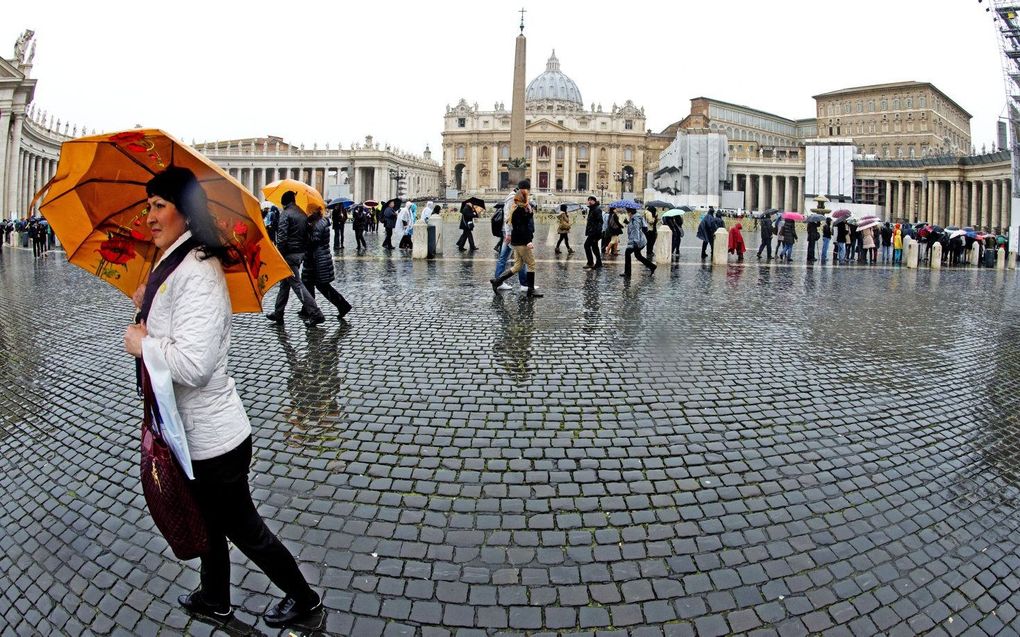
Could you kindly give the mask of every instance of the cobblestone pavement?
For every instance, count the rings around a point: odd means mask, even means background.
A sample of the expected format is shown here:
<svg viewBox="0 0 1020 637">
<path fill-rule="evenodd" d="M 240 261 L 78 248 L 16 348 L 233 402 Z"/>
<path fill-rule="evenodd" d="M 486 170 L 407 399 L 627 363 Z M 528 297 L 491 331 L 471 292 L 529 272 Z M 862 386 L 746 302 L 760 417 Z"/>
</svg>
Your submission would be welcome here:
<svg viewBox="0 0 1020 637">
<path fill-rule="evenodd" d="M 324 616 L 284 634 L 399 635 L 724 635 L 1011 634 L 1020 630 L 1018 523 L 1020 307 L 1015 272 L 758 266 L 707 269 L 688 263 L 621 280 L 619 264 L 589 275 L 579 254 L 556 260 L 543 248 L 537 277 L 546 299 L 491 294 L 492 254 L 484 244 L 480 252 L 429 263 L 375 256 L 338 262 L 338 285 L 355 305 L 350 323 L 305 330 L 293 302 L 282 330 L 257 315 L 235 316 L 231 366 L 254 427 L 253 493 L 262 513 L 300 560 L 301 568 L 324 596 Z M 198 583 L 196 563 L 175 560 L 145 510 L 137 475 L 139 417 L 131 359 L 122 353 L 122 330 L 132 314 L 128 299 L 56 256 L 41 260 L 8 248 L 0 265 L 0 634 L 212 634 L 217 628 L 185 615 L 173 601 Z M 276 634 L 257 618 L 278 592 L 235 551 L 233 577 L 237 615 L 228 634 Z"/>
</svg>

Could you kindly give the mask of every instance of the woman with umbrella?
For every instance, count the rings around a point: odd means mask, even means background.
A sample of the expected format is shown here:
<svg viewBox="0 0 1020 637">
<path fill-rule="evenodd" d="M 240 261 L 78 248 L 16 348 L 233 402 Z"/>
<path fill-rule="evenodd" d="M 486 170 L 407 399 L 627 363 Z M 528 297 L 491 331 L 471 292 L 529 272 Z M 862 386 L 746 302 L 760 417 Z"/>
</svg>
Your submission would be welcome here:
<svg viewBox="0 0 1020 637">
<path fill-rule="evenodd" d="M 767 262 L 772 261 L 772 249 L 771 242 L 773 231 L 772 221 L 769 215 L 765 214 L 762 218 L 759 228 L 760 234 L 760 244 L 756 255 L 760 260 L 763 249 L 767 251 Z"/>
<path fill-rule="evenodd" d="M 331 284 L 335 277 L 333 259 L 329 249 L 330 222 L 323 215 L 321 209 L 316 209 L 308 219 L 308 231 L 309 235 L 308 248 L 303 263 L 303 267 L 301 275 L 302 282 L 310 295 L 314 297 L 316 289 L 324 295 L 329 302 L 338 309 L 338 320 L 343 320 L 345 316 L 353 308 L 350 304 Z"/>
<path fill-rule="evenodd" d="M 682 239 L 684 235 L 683 226 L 683 211 L 677 210 L 671 210 L 663 215 L 663 221 L 667 227 L 671 230 L 672 235 L 671 246 L 671 258 L 678 258 L 680 255 L 680 247 Z"/>
<path fill-rule="evenodd" d="M 209 211 L 207 195 L 191 170 L 172 166 L 153 177 L 146 186 L 149 207 L 146 221 L 157 249 L 162 253 L 145 286 L 135 295 L 141 321 L 128 327 L 124 339 L 126 351 L 136 357 L 162 355 L 168 365 L 173 382 L 177 407 L 184 425 L 195 479 L 190 485 L 207 528 L 209 548 L 201 558 L 200 589 L 177 600 L 187 611 L 226 621 L 231 617 L 230 586 L 230 559 L 227 539 L 253 561 L 286 596 L 263 615 L 268 625 L 280 626 L 303 618 L 321 609 L 321 601 L 300 572 L 293 556 L 266 525 L 253 504 L 247 478 L 252 458 L 251 426 L 232 379 L 227 374 L 227 358 L 231 329 L 231 303 L 223 267 L 238 263 L 238 254 L 224 244 Z"/>
<path fill-rule="evenodd" d="M 463 232 L 457 243 L 458 251 L 466 251 L 465 244 L 470 244 L 470 251 L 477 251 L 473 236 L 474 220 L 479 217 L 481 210 L 484 209 L 484 202 L 480 199 L 473 197 L 462 203 L 460 209 L 461 219 L 459 228 Z"/>
</svg>

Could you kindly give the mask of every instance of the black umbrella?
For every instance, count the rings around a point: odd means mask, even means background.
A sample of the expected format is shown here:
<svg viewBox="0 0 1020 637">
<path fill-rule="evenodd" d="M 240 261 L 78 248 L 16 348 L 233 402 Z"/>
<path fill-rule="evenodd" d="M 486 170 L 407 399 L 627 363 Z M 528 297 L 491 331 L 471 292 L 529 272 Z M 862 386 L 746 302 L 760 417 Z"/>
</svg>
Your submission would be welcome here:
<svg viewBox="0 0 1020 637">
<path fill-rule="evenodd" d="M 686 212 L 690 212 L 694 209 L 688 206 L 684 205 L 685 206 L 679 206 L 678 209 L 683 210 Z"/>
<path fill-rule="evenodd" d="M 481 199 L 476 197 L 472 197 L 462 202 L 465 204 L 485 208 L 485 202 Z"/>
<path fill-rule="evenodd" d="M 765 214 L 773 214 L 778 213 L 781 211 L 779 209 L 773 208 L 769 208 L 764 211 Z"/>
<path fill-rule="evenodd" d="M 659 200 L 655 200 L 645 203 L 645 207 L 668 208 L 672 208 L 672 205 L 666 202 Z"/>
</svg>

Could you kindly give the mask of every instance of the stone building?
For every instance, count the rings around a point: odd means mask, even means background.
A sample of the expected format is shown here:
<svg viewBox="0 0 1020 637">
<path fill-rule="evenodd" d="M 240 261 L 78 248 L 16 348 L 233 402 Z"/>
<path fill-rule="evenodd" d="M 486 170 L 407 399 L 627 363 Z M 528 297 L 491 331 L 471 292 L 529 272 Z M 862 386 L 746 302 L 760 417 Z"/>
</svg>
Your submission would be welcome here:
<svg viewBox="0 0 1020 637">
<path fill-rule="evenodd" d="M 645 130 L 645 112 L 630 100 L 606 110 L 593 103 L 586 109 L 579 88 L 561 69 L 554 51 L 544 71 L 528 84 L 525 101 L 526 127 L 526 157 L 533 191 L 578 196 L 590 194 L 618 196 L 623 192 L 640 192 L 645 186 L 648 173 L 648 157 L 654 157 L 669 143 L 660 143 L 652 154 L 648 152 L 649 132 Z M 496 103 L 492 110 L 484 110 L 462 98 L 455 106 L 448 106 L 444 119 L 443 142 L 443 167 L 448 187 L 461 191 L 464 196 L 503 193 L 511 186 L 505 164 L 510 158 L 510 112 L 503 103 Z"/>
<path fill-rule="evenodd" d="M 816 103 L 818 138 L 841 137 L 853 137 L 859 153 L 879 159 L 909 159 L 939 155 L 963 155 L 971 152 L 970 114 L 932 84 L 913 81 L 907 81 L 843 89 L 814 96 Z"/>
</svg>

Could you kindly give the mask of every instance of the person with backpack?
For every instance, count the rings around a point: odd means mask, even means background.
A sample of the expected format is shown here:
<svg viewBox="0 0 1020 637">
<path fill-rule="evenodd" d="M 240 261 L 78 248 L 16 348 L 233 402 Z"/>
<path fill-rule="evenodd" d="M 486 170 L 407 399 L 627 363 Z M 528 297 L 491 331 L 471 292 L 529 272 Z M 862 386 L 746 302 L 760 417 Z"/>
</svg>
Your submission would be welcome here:
<svg viewBox="0 0 1020 637">
<path fill-rule="evenodd" d="M 268 320 L 281 325 L 284 321 L 284 312 L 292 289 L 302 304 L 300 316 L 307 327 L 313 327 L 324 322 L 325 318 L 315 301 L 301 282 L 299 277 L 301 266 L 308 248 L 308 227 L 307 216 L 296 204 L 296 192 L 288 191 L 283 194 L 281 202 L 284 206 L 277 236 L 277 247 L 292 271 L 292 275 L 280 282 L 273 312 L 265 315 Z"/>
<path fill-rule="evenodd" d="M 631 277 L 631 258 L 632 254 L 639 261 L 648 268 L 650 273 L 654 273 L 657 266 L 641 254 L 647 243 L 647 229 L 645 225 L 645 217 L 641 214 L 637 214 L 637 209 L 627 209 L 629 218 L 627 232 L 628 243 L 625 252 L 625 265 L 624 272 L 619 276 L 627 278 Z"/>
<path fill-rule="evenodd" d="M 498 222 L 500 242 L 500 252 L 498 256 L 494 276 L 499 276 L 506 268 L 510 257 L 513 252 L 512 246 L 507 239 L 511 234 L 511 230 L 506 212 L 508 206 L 512 212 L 514 200 L 521 189 L 530 190 L 530 181 L 524 178 L 503 203 L 498 213 L 493 216 L 492 229 L 495 234 Z M 518 280 L 521 288 L 527 287 L 528 283 L 527 275 L 528 267 L 526 263 L 518 274 Z M 509 283 L 505 281 L 498 286 L 497 291 L 508 291 L 513 289 Z"/>
<path fill-rule="evenodd" d="M 767 217 L 763 217 L 759 225 L 760 239 L 760 244 L 757 253 L 757 258 L 760 259 L 764 249 L 767 253 L 767 262 L 772 261 L 772 251 L 771 240 L 773 232 L 772 220 Z"/>
<path fill-rule="evenodd" d="M 493 250 L 498 254 L 501 250 L 503 246 L 503 228 L 504 218 L 505 202 L 494 204 L 494 213 L 490 219 L 490 230 L 492 234 L 496 239 L 496 243 Z"/>
<path fill-rule="evenodd" d="M 537 292 L 535 286 L 535 275 L 534 268 L 536 264 L 533 252 L 534 244 L 534 213 L 529 201 L 530 181 L 524 186 L 520 186 L 518 192 L 513 201 L 513 208 L 508 217 L 507 223 L 510 228 L 510 232 L 505 241 L 512 246 L 514 259 L 513 266 L 489 280 L 494 292 L 498 291 L 501 284 L 514 275 L 522 271 L 526 265 L 529 269 L 526 276 L 527 297 L 540 298 L 544 295 Z"/>
<path fill-rule="evenodd" d="M 602 252 L 599 246 L 603 231 L 603 216 L 598 199 L 590 195 L 587 200 L 588 209 L 585 230 L 585 236 L 584 249 L 587 263 L 584 269 L 598 269 L 603 267 Z"/>
<path fill-rule="evenodd" d="M 619 211 L 615 209 L 610 211 L 610 213 L 607 225 L 607 230 L 610 238 L 607 250 L 607 256 L 619 256 L 619 247 L 620 237 L 624 232 L 624 225 L 620 218 Z"/>
<path fill-rule="evenodd" d="M 468 202 L 461 203 L 460 211 L 461 217 L 459 228 L 463 233 L 457 242 L 457 247 L 459 251 L 466 251 L 465 244 L 470 245 L 470 251 L 476 251 L 477 249 L 474 241 L 473 232 L 475 220 L 479 216 L 478 207 Z"/>
</svg>

